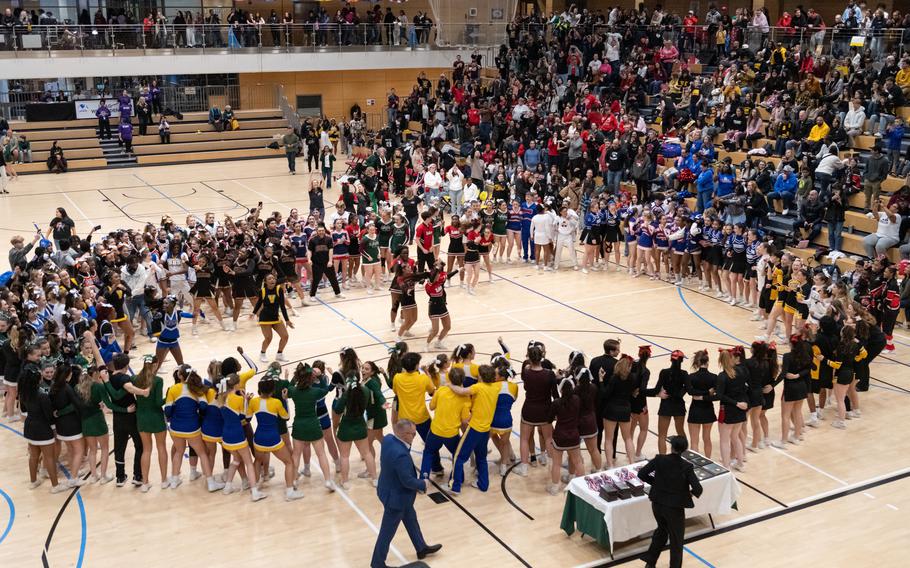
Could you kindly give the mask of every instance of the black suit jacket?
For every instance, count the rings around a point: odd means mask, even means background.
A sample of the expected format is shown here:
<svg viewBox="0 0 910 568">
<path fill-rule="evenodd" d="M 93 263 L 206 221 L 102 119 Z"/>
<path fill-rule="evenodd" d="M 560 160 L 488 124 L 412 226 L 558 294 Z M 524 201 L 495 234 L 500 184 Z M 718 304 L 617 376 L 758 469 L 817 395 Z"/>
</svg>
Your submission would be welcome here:
<svg viewBox="0 0 910 568">
<path fill-rule="evenodd" d="M 651 485 L 649 497 L 652 502 L 669 507 L 690 508 L 694 506 L 692 496 L 699 497 L 702 493 L 703 489 L 695 474 L 693 465 L 685 460 L 678 454 L 670 454 L 668 455 L 658 455 L 647 463 L 638 473 L 638 478 Z"/>
</svg>

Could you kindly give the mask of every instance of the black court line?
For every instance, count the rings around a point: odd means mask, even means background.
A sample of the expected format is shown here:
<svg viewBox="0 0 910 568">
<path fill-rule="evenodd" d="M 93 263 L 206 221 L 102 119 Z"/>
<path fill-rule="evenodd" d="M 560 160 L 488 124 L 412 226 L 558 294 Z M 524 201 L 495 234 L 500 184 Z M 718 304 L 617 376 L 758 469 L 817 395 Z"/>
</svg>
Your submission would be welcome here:
<svg viewBox="0 0 910 568">
<path fill-rule="evenodd" d="M 121 192 L 121 195 L 126 198 L 135 201 L 146 201 L 153 200 L 162 199 L 162 197 L 139 197 L 131 196 Z M 191 192 L 184 195 L 174 196 L 172 197 L 176 198 L 182 198 L 189 197 L 199 192 L 196 188 L 191 188 Z"/>
<path fill-rule="evenodd" d="M 229 200 L 233 202 L 242 208 L 246 209 L 247 213 L 251 212 L 253 210 L 251 208 L 230 196 L 225 190 L 220 190 L 212 187 L 205 181 L 200 181 L 199 183 L 207 188 L 211 190 L 221 197 Z"/>
<path fill-rule="evenodd" d="M 147 222 L 133 217 L 128 213 L 119 205 L 113 200 L 106 195 L 103 190 L 99 189 L 95 190 L 104 198 L 104 201 L 108 202 L 116 208 L 125 216 L 134 222 L 139 223 L 145 225 L 149 223 Z"/>
<path fill-rule="evenodd" d="M 450 494 L 432 479 L 428 479 L 443 495 L 464 513 L 497 542 L 504 548 L 523 565 L 527 568 L 533 567 L 482 522 L 476 517 L 466 508 L 461 504 Z"/>
<path fill-rule="evenodd" d="M 521 461 L 511 465 L 501 479 L 501 491 L 505 499 L 510 505 L 530 520 L 534 521 L 533 517 L 523 509 L 517 505 L 509 495 L 506 486 L 506 482 L 508 477 L 516 466 L 521 465 Z"/>
<path fill-rule="evenodd" d="M 685 539 L 685 543 L 689 544 L 734 531 L 762 522 L 771 520 L 862 492 L 908 478 L 910 475 L 910 471 L 905 471 L 885 478 L 811 500 L 787 508 L 774 511 L 744 521 L 708 531 L 704 533 Z M 633 561 L 639 561 L 641 554 L 637 553 L 625 557 L 596 565 L 590 568 L 607 568 L 624 564 Z M 669 547 L 664 547 L 665 551 Z"/>
<path fill-rule="evenodd" d="M 49 562 L 47 556 L 49 550 L 57 527 L 64 513 L 75 496 L 82 487 L 74 487 L 61 506 L 49 530 L 41 555 L 42 563 L 44 568 L 50 568 Z M 83 480 L 87 479 L 92 474 L 89 472 L 82 477 Z M 108 455 L 112 456 L 114 452 L 112 449 Z M 100 466 L 101 462 L 99 461 L 96 467 Z"/>
<path fill-rule="evenodd" d="M 775 498 L 767 493 L 748 483 L 744 481 L 739 478 L 736 478 L 738 482 L 750 489 L 761 495 L 780 506 L 786 508 L 790 507 L 787 504 L 780 500 Z M 658 434 L 649 428 L 648 432 L 652 434 L 657 438 Z"/>
</svg>

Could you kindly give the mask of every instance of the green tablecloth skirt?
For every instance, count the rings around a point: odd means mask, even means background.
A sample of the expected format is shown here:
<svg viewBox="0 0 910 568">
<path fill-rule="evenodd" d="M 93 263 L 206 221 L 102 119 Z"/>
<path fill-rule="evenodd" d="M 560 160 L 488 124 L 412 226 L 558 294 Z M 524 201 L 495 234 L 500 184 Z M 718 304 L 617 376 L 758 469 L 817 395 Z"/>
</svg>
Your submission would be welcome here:
<svg viewBox="0 0 910 568">
<path fill-rule="evenodd" d="M 607 527 L 604 521 L 604 513 L 595 508 L 582 499 L 567 491 L 564 509 L 560 528 L 570 536 L 577 530 L 583 534 L 595 539 L 603 548 L 610 549 L 610 541 Z"/>
</svg>

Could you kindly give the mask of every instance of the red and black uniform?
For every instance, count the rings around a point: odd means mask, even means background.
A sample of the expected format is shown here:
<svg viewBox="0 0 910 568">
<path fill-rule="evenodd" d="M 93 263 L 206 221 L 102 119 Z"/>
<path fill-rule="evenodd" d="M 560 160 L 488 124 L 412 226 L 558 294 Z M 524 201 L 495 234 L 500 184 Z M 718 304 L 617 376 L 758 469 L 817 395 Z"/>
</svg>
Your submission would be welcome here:
<svg viewBox="0 0 910 568">
<path fill-rule="evenodd" d="M 875 306 L 879 321 L 887 341 L 885 350 L 890 351 L 894 351 L 894 346 L 892 341 L 894 328 L 900 308 L 900 290 L 896 281 L 893 277 L 882 281 L 875 287 L 870 292 L 871 299 Z"/>
<path fill-rule="evenodd" d="M 418 241 L 417 256 L 417 269 L 420 271 L 431 268 L 435 262 L 433 251 L 433 239 L 434 229 L 433 225 L 425 222 L 422 222 L 417 225 L 415 232 L 415 237 Z"/>
<path fill-rule="evenodd" d="M 430 319 L 441 318 L 448 316 L 446 300 L 445 282 L 460 272 L 457 269 L 450 272 L 439 272 L 433 277 L 432 272 L 428 277 L 425 288 L 429 298 L 429 315 Z"/>
</svg>

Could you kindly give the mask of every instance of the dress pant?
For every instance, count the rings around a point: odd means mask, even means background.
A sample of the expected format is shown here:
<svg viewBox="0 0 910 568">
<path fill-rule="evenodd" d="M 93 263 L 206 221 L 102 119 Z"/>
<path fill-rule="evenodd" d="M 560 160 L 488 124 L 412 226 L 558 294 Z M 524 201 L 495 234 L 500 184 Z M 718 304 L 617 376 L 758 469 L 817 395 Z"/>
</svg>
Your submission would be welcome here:
<svg viewBox="0 0 910 568">
<path fill-rule="evenodd" d="M 652 502 L 652 511 L 657 523 L 657 528 L 654 532 L 650 546 L 643 558 L 646 562 L 656 564 L 663 548 L 669 538 L 670 561 L 669 568 L 681 568 L 682 564 L 685 522 L 685 515 L 683 507 L 670 507 Z"/>
<path fill-rule="evenodd" d="M 325 276 L 329 281 L 335 294 L 337 295 L 341 293 L 336 273 L 334 267 L 314 262 L 313 265 L 313 279 L 310 285 L 310 297 L 315 298 L 318 288 L 323 276 Z"/>
<path fill-rule="evenodd" d="M 116 474 L 118 480 L 126 478 L 125 465 L 125 452 L 128 442 L 131 438 L 134 447 L 133 474 L 134 480 L 142 480 L 141 463 L 142 444 L 137 425 L 136 413 L 113 412 L 114 451 Z"/>
<path fill-rule="evenodd" d="M 403 509 L 393 509 L 385 508 L 371 561 L 370 568 L 386 568 L 385 562 L 391 542 L 398 528 L 399 524 L 403 523 L 414 547 L 417 552 L 423 551 L 427 546 L 422 534 L 413 505 Z"/>
<path fill-rule="evenodd" d="M 418 246 L 417 253 L 417 272 L 422 272 L 426 270 L 431 270 L 435 262 L 435 257 L 432 251 L 428 252 L 424 252 Z"/>
<path fill-rule="evenodd" d="M 577 255 L 575 247 L 576 240 L 574 235 L 569 235 L 559 234 L 556 239 L 555 262 L 554 268 L 559 269 L 561 263 L 562 253 L 563 250 L 567 250 L 573 267 L 577 267 Z"/>
<path fill-rule="evenodd" d="M 286 156 L 288 164 L 289 172 L 296 172 L 296 150 L 294 151 L 290 151 L 286 152 Z"/>
</svg>

